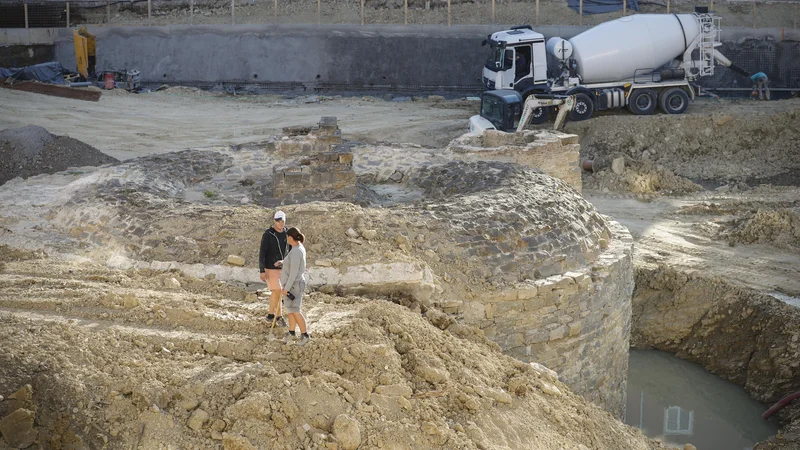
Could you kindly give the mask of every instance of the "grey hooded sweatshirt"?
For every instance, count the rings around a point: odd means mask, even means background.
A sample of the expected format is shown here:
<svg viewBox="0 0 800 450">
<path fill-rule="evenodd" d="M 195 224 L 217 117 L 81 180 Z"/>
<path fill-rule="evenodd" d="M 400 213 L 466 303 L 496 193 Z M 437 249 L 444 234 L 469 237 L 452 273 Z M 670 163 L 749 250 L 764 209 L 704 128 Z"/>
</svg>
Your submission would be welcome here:
<svg viewBox="0 0 800 450">
<path fill-rule="evenodd" d="M 283 262 L 280 282 L 283 288 L 289 291 L 297 291 L 301 282 L 304 286 L 307 282 L 305 273 L 306 271 L 306 251 L 302 243 L 298 243 L 286 256 Z"/>
</svg>

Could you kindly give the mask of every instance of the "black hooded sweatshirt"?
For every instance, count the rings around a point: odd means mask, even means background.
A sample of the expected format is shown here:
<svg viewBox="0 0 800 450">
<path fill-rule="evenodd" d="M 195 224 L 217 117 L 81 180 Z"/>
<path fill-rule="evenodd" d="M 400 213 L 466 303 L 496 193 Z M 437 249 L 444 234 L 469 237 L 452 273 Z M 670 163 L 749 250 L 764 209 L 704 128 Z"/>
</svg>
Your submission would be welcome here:
<svg viewBox="0 0 800 450">
<path fill-rule="evenodd" d="M 286 227 L 281 233 L 277 231 L 271 226 L 262 236 L 260 247 L 259 262 L 260 274 L 266 269 L 274 269 L 278 270 L 282 268 L 274 265 L 278 260 L 283 260 L 291 249 L 287 241 L 287 231 Z"/>
</svg>

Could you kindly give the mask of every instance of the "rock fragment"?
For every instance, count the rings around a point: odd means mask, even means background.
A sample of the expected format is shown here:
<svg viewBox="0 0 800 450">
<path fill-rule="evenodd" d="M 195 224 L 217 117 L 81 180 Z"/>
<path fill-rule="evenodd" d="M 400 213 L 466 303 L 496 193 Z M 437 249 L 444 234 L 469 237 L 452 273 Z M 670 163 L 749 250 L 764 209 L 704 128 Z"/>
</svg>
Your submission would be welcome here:
<svg viewBox="0 0 800 450">
<path fill-rule="evenodd" d="M 345 414 L 341 414 L 336 417 L 333 426 L 333 434 L 339 443 L 342 450 L 356 450 L 361 444 L 361 433 L 358 421 L 351 417 Z"/>
</svg>

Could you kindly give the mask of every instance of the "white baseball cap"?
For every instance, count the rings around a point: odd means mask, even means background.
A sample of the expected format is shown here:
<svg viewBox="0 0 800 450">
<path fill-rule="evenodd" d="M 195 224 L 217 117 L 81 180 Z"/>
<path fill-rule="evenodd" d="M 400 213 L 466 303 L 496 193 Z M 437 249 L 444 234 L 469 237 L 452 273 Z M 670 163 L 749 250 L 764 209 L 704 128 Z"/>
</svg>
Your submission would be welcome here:
<svg viewBox="0 0 800 450">
<path fill-rule="evenodd" d="M 278 210 L 274 215 L 274 220 L 281 220 L 285 221 L 286 219 L 286 214 L 282 211 Z"/>
</svg>

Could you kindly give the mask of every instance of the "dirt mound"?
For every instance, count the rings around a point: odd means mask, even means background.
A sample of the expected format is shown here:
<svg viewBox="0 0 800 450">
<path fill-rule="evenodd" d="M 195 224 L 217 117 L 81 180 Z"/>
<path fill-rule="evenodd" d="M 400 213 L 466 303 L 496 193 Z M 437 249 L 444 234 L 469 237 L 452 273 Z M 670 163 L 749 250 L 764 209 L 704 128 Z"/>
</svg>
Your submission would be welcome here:
<svg viewBox="0 0 800 450">
<path fill-rule="evenodd" d="M 732 241 L 744 243 L 770 243 L 779 247 L 800 249 L 800 210 L 784 209 L 782 210 L 759 210 L 738 221 L 731 233 Z"/>
<path fill-rule="evenodd" d="M 800 128 L 796 127 L 800 119 L 800 99 L 782 101 L 762 102 L 766 105 L 754 105 L 752 101 L 699 101 L 692 105 L 688 113 L 677 116 L 659 114 L 654 116 L 635 116 L 623 113 L 600 116 L 581 122 L 569 122 L 565 129 L 580 136 L 582 157 L 590 159 L 623 157 L 627 160 L 662 167 L 681 177 L 696 181 L 711 180 L 726 182 L 732 180 L 757 180 L 797 171 L 800 167 Z"/>
<path fill-rule="evenodd" d="M 305 346 L 287 345 L 277 339 L 284 331 L 270 331 L 262 319 L 267 301 L 243 290 L 230 288 L 186 290 L 190 278 L 177 273 L 155 275 L 151 272 L 114 271 L 90 263 L 79 264 L 43 259 L 10 263 L 0 296 L 0 340 L 5 344 L 0 356 L 0 392 L 7 396 L 30 383 L 39 440 L 64 449 L 68 439 L 75 448 L 158 448 L 167 441 L 175 448 L 272 448 L 284 449 L 429 448 L 496 449 L 523 448 L 603 448 L 652 449 L 665 448 L 613 419 L 609 414 L 569 391 L 551 370 L 506 357 L 476 329 L 456 324 L 453 319 L 432 309 L 422 315 L 387 301 L 311 293 L 306 307 L 313 341 Z M 8 402 L 0 402 L 0 417 L 8 416 Z M 67 285 L 59 280 L 70 272 Z M 214 280 L 197 280 L 211 286 Z"/>
<path fill-rule="evenodd" d="M 711 216 L 711 220 L 695 225 L 697 230 L 715 239 L 727 240 L 732 246 L 738 243 L 745 244 L 769 244 L 785 250 L 796 251 L 800 250 L 800 208 L 797 201 L 763 200 L 736 201 L 723 203 L 705 202 L 682 208 L 679 214 L 684 215 Z"/>
<path fill-rule="evenodd" d="M 104 154 L 92 146 L 67 136 L 58 136 L 50 134 L 46 129 L 36 126 L 27 126 L 13 129 L 0 130 L 0 185 L 16 177 L 26 178 L 40 174 L 50 174 L 65 170 L 71 167 L 94 166 L 116 163 L 118 160 Z"/>
<path fill-rule="evenodd" d="M 655 165 L 650 161 L 630 161 L 625 167 L 616 171 L 609 167 L 599 169 L 597 173 L 584 175 L 584 188 L 592 190 L 607 192 L 629 192 L 639 194 L 655 194 L 678 195 L 701 191 L 703 187 L 687 179 L 676 175 L 670 170 L 659 165 Z"/>
</svg>

